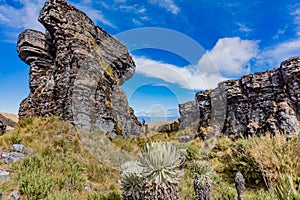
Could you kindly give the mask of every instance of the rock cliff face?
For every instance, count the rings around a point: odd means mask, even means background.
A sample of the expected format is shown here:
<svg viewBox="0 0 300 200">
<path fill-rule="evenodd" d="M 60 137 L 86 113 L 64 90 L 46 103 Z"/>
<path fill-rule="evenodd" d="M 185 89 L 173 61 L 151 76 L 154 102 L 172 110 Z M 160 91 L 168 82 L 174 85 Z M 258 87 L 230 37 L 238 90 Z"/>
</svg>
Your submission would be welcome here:
<svg viewBox="0 0 300 200">
<path fill-rule="evenodd" d="M 138 135 L 141 130 L 141 126 L 134 115 L 133 110 L 129 107 L 126 97 L 119 86 L 134 75 L 135 65 L 125 46 L 116 39 L 94 24 L 85 14 L 63 0 L 51 0 L 46 2 L 42 10 L 38 19 L 46 29 L 46 34 L 33 30 L 25 30 L 19 37 L 17 47 L 19 57 L 30 66 L 30 95 L 20 104 L 19 115 L 20 119 L 27 117 L 56 115 L 65 120 L 70 120 L 77 126 L 89 130 L 99 130 L 109 133 L 110 137 L 114 137 L 118 134 L 126 135 Z"/>
<path fill-rule="evenodd" d="M 295 57 L 281 63 L 280 67 L 274 69 L 274 70 L 252 74 L 245 76 L 238 80 L 231 80 L 220 83 L 217 88 L 211 91 L 199 92 L 196 96 L 196 100 L 179 106 L 181 115 L 180 126 L 182 129 L 188 126 L 193 122 L 199 121 L 199 127 L 207 127 L 212 126 L 213 122 L 217 122 L 218 126 L 213 126 L 212 132 L 217 133 L 222 133 L 228 135 L 234 135 L 241 134 L 245 135 L 258 134 L 262 134 L 268 132 L 272 134 L 279 132 L 283 132 L 289 134 L 298 134 L 300 131 L 299 119 L 300 121 L 300 57 Z M 199 110 L 198 115 L 193 112 Z"/>
</svg>

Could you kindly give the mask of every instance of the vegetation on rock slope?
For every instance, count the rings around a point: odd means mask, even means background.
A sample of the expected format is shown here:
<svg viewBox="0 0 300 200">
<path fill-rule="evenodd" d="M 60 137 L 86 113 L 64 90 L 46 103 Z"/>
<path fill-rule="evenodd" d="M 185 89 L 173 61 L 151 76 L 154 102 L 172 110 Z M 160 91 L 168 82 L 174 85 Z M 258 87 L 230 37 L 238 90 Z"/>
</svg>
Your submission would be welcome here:
<svg viewBox="0 0 300 200">
<path fill-rule="evenodd" d="M 34 152 L 31 156 L 27 156 L 23 161 L 10 164 L 0 163 L 0 168 L 11 173 L 11 178 L 0 181 L 0 189 L 4 196 L 13 191 L 18 191 L 23 199 L 121 199 L 121 173 L 120 166 L 127 161 L 136 160 L 146 144 L 155 141 L 164 141 L 169 142 L 181 149 L 185 150 L 185 164 L 184 173 L 179 183 L 180 199 L 195 199 L 195 194 L 193 188 L 195 174 L 203 174 L 211 179 L 211 199 L 235 199 L 237 195 L 234 184 L 234 178 L 237 171 L 241 172 L 245 178 L 246 188 L 244 199 L 272 199 L 272 197 L 279 199 L 299 199 L 300 164 L 300 137 L 296 136 L 287 142 L 285 136 L 279 134 L 274 137 L 266 136 L 246 138 L 241 138 L 233 141 L 225 137 L 211 139 L 205 142 L 198 138 L 186 143 L 179 143 L 177 138 L 192 130 L 186 130 L 175 133 L 157 133 L 153 130 L 148 136 L 123 138 L 119 137 L 110 141 L 103 133 L 89 133 L 77 130 L 69 122 L 63 122 L 54 116 L 48 118 L 36 118 L 20 121 L 16 129 L 0 137 L 0 152 L 7 152 L 12 144 L 23 144 L 30 150 Z"/>
<path fill-rule="evenodd" d="M 12 175 L 11 179 L 0 182 L 1 192 L 6 195 L 13 191 L 19 191 L 22 197 L 26 199 L 115 199 L 119 196 L 117 192 L 119 186 L 117 182 L 120 178 L 119 172 L 116 169 L 109 167 L 94 157 L 83 145 L 76 130 L 70 123 L 61 121 L 54 117 L 42 118 L 26 119 L 20 122 L 15 130 L 0 137 L 1 152 L 7 152 L 12 144 L 22 144 L 29 149 L 34 151 L 33 155 L 26 158 L 21 162 L 13 163 L 9 165 L 2 162 L 0 164 L 0 168 L 9 171 Z"/>
</svg>

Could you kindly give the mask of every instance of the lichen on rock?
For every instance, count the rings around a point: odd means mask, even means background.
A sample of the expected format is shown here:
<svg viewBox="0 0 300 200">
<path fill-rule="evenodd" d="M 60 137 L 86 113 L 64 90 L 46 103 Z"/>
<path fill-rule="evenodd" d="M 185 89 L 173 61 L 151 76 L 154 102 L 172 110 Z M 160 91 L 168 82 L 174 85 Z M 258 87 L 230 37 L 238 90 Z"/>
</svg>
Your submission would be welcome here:
<svg viewBox="0 0 300 200">
<path fill-rule="evenodd" d="M 46 29 L 46 34 L 33 30 L 26 30 L 19 35 L 17 48 L 19 57 L 30 66 L 30 95 L 20 104 L 19 115 L 20 119 L 27 117 L 56 115 L 65 120 L 70 120 L 78 127 L 88 130 L 100 130 L 114 137 L 121 131 L 124 136 L 135 135 L 139 135 L 141 129 L 141 125 L 137 120 L 124 95 L 120 85 L 133 76 L 135 69 L 135 65 L 126 47 L 113 37 L 97 26 L 82 12 L 63 0 L 49 0 L 44 6 L 38 19 Z M 119 127 L 117 131 L 115 127 Z"/>
</svg>

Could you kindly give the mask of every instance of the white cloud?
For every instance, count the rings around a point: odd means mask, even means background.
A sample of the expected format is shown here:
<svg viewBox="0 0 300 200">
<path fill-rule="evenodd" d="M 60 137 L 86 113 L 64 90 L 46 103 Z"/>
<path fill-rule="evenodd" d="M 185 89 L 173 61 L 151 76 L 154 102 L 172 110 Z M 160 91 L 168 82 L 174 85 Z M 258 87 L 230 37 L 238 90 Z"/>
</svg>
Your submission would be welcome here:
<svg viewBox="0 0 300 200">
<path fill-rule="evenodd" d="M 206 71 L 211 73 L 217 70 L 223 74 L 228 76 L 239 75 L 243 75 L 249 73 L 250 68 L 249 61 L 257 56 L 259 51 L 258 48 L 258 41 L 248 40 L 243 40 L 238 37 L 232 38 L 223 38 L 218 40 L 218 41 L 211 51 L 207 52 L 200 60 L 198 64 L 200 71 Z"/>
<path fill-rule="evenodd" d="M 158 78 L 170 83 L 179 84 L 181 87 L 192 90 L 202 90 L 216 87 L 217 83 L 226 79 L 216 74 L 200 73 L 196 68 L 191 66 L 183 67 L 178 67 L 174 65 L 168 64 L 153 60 L 142 57 L 132 57 L 137 65 L 136 72 L 144 75 L 150 77 Z"/>
<path fill-rule="evenodd" d="M 166 9 L 167 11 L 172 13 L 176 15 L 177 15 L 180 10 L 180 8 L 175 4 L 173 0 L 150 0 L 150 3 L 154 4 Z"/>
<path fill-rule="evenodd" d="M 0 6 L 0 23 L 14 30 L 23 29 L 32 29 L 39 30 L 41 31 L 45 29 L 43 27 L 37 20 L 40 10 L 44 4 L 45 0 L 21 0 L 19 1 L 22 6 L 22 7 L 18 9 L 6 4 Z"/>
<path fill-rule="evenodd" d="M 147 9 L 143 7 L 139 9 L 138 12 L 140 13 L 144 13 L 148 10 Z"/>
<path fill-rule="evenodd" d="M 158 78 L 170 83 L 179 84 L 181 87 L 192 90 L 202 90 L 215 88 L 219 82 L 229 79 L 220 74 L 224 74 L 228 77 L 235 75 L 243 75 L 249 73 L 249 68 L 248 63 L 251 59 L 256 57 L 258 52 L 258 46 L 257 41 L 244 40 L 237 38 L 224 38 L 219 40 L 212 50 L 203 55 L 196 66 L 179 67 L 174 65 L 168 64 L 142 57 L 134 57 L 137 67 L 136 72 L 144 75 L 150 77 Z"/>
<path fill-rule="evenodd" d="M 132 21 L 135 25 L 142 25 L 142 23 L 138 20 L 133 18 Z"/>
<path fill-rule="evenodd" d="M 248 33 L 254 31 L 252 29 L 248 27 L 244 24 L 240 23 L 236 23 L 238 27 L 238 30 L 243 33 Z"/>
<path fill-rule="evenodd" d="M 279 39 L 280 37 L 280 36 L 284 35 L 288 27 L 287 25 L 282 28 L 277 30 L 277 32 L 275 36 L 273 36 L 273 39 Z"/>
<path fill-rule="evenodd" d="M 258 60 L 257 65 L 260 66 L 266 65 L 272 67 L 277 67 L 283 61 L 295 56 L 299 56 L 300 48 L 300 38 L 280 43 L 272 47 L 265 49 L 258 58 Z"/>
<path fill-rule="evenodd" d="M 300 36 L 300 8 L 299 8 L 295 10 L 290 14 L 294 17 L 294 24 L 297 26 L 296 29 L 298 36 Z"/>
<path fill-rule="evenodd" d="M 266 66 L 270 68 L 278 67 L 282 61 L 283 61 L 295 56 L 299 56 L 300 48 L 300 8 L 298 8 L 292 11 L 291 14 L 292 18 L 293 16 L 293 21 L 295 26 L 295 30 L 297 34 L 297 37 L 293 39 L 279 43 L 275 45 L 262 50 L 258 58 L 256 65 L 259 66 Z M 282 30 L 280 29 L 274 39 L 275 39 L 280 36 L 278 35 L 284 34 L 288 26 L 285 26 Z"/>
<path fill-rule="evenodd" d="M 20 8 L 15 8 L 7 4 L 0 5 L 0 25 L 3 25 L 11 29 L 7 30 L 8 35 L 15 37 L 11 40 L 15 42 L 18 33 L 22 30 L 27 29 L 32 29 L 41 31 L 45 30 L 43 26 L 38 21 L 38 17 L 43 6 L 46 0 L 14 0 L 19 2 L 21 6 Z M 79 9 L 84 11 L 87 15 L 95 21 L 100 22 L 104 24 L 109 26 L 114 27 L 114 25 L 106 19 L 101 12 L 97 10 L 85 5 L 91 1 L 87 0 L 83 0 L 81 4 L 75 4 Z M 12 39 L 7 39 L 5 40 L 9 41 Z"/>
</svg>

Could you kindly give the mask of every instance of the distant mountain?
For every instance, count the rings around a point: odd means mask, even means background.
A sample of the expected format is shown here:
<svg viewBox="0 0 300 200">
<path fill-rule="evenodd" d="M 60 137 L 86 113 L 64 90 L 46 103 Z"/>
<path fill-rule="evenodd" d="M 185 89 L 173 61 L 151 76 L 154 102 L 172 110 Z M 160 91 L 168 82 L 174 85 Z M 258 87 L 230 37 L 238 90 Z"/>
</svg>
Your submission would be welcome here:
<svg viewBox="0 0 300 200">
<path fill-rule="evenodd" d="M 137 116 L 138 121 L 142 123 L 143 122 L 143 118 L 144 119 L 146 123 L 154 122 L 158 122 L 171 121 L 178 119 L 179 118 L 175 116 L 167 117 L 168 118 L 161 117 L 157 117 L 141 116 Z"/>
<path fill-rule="evenodd" d="M 179 113 L 178 109 L 168 109 L 165 113 L 159 112 L 148 111 L 144 111 L 136 112 L 137 119 L 142 123 L 144 119 L 146 123 L 155 122 L 170 121 L 175 120 L 179 118 Z"/>
<path fill-rule="evenodd" d="M 9 127 L 15 127 L 17 125 L 18 121 L 18 116 L 14 114 L 12 114 L 0 112 L 0 121 Z"/>
</svg>

